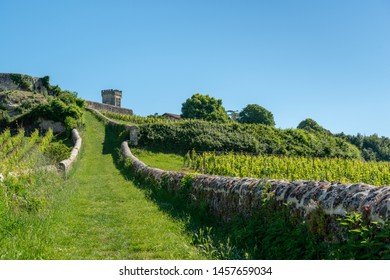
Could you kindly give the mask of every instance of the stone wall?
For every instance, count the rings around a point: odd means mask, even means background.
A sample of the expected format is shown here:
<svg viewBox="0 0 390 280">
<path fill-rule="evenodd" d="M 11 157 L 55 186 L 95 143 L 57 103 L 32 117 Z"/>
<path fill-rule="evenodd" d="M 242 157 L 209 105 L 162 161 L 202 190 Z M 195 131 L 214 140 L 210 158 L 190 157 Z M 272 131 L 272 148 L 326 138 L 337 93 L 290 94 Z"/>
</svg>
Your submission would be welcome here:
<svg viewBox="0 0 390 280">
<path fill-rule="evenodd" d="M 206 203 L 211 214 L 225 221 L 229 220 L 237 214 L 248 216 L 252 215 L 259 208 L 265 193 L 270 194 L 279 201 L 289 204 L 300 212 L 303 217 L 320 206 L 326 214 L 333 216 L 343 216 L 349 212 L 358 212 L 372 221 L 383 223 L 388 219 L 390 208 L 390 187 L 377 187 L 361 183 L 353 184 L 343 184 L 335 182 L 331 183 L 326 181 L 299 181 L 291 182 L 283 180 L 265 180 L 250 178 L 242 178 L 193 174 L 182 172 L 173 172 L 149 167 L 132 155 L 127 142 L 123 142 L 121 148 L 123 156 L 131 160 L 133 172 L 140 177 L 160 183 L 170 191 L 179 191 L 183 186 L 182 179 L 186 177 L 191 183 L 190 189 L 193 200 L 201 200 Z"/>
<path fill-rule="evenodd" d="M 72 139 L 74 143 L 74 147 L 73 147 L 69 158 L 61 161 L 58 165 L 48 165 L 40 167 L 39 169 L 44 170 L 51 172 L 55 172 L 62 171 L 66 175 L 67 173 L 71 168 L 73 164 L 76 160 L 80 150 L 81 149 L 82 139 L 79 134 L 77 130 L 78 129 L 73 129 L 72 132 Z M 30 173 L 35 171 L 32 169 L 26 169 L 28 170 L 23 170 L 22 169 L 20 173 L 14 173 L 14 175 L 18 176 L 23 173 Z M 5 177 L 2 175 L 4 174 L 0 174 L 0 179 Z"/>
<path fill-rule="evenodd" d="M 91 101 L 86 100 L 87 106 L 90 108 L 101 111 L 108 111 L 116 113 L 129 115 L 133 115 L 133 111 L 130 109 L 120 107 L 102 103 Z"/>
<path fill-rule="evenodd" d="M 72 166 L 75 161 L 76 160 L 80 150 L 81 149 L 82 139 L 79 134 L 77 130 L 78 129 L 73 129 L 72 132 L 72 139 L 75 144 L 72 150 L 69 158 L 64 160 L 59 163 L 60 170 L 61 170 L 66 174 L 68 173 Z"/>
<path fill-rule="evenodd" d="M 122 156 L 131 160 L 134 174 L 141 178 L 154 181 L 162 185 L 170 192 L 179 192 L 183 187 L 183 179 L 191 184 L 190 189 L 192 199 L 205 202 L 211 214 L 225 221 L 229 220 L 238 214 L 246 216 L 252 215 L 261 207 L 264 194 L 273 196 L 277 201 L 289 204 L 305 217 L 315 209 L 320 208 L 328 215 L 335 217 L 344 216 L 348 213 L 357 212 L 372 221 L 383 223 L 388 220 L 390 213 L 390 186 L 378 187 L 362 183 L 350 184 L 342 184 L 338 182 L 316 181 L 296 181 L 292 182 L 284 180 L 266 180 L 251 178 L 244 178 L 194 174 L 183 172 L 166 171 L 156 168 L 151 168 L 135 157 L 131 152 L 127 142 L 123 142 L 121 146 Z M 130 143 L 136 146 L 139 132 L 138 127 L 125 125 L 126 130 L 134 133 L 129 133 L 133 138 Z M 121 125 L 103 115 L 96 110 L 90 109 L 96 116 L 107 124 L 116 126 Z"/>
<path fill-rule="evenodd" d="M 139 128 L 136 126 L 121 124 L 114 121 L 105 116 L 96 109 L 94 108 L 88 107 L 87 110 L 88 110 L 94 114 L 98 119 L 102 121 L 106 124 L 113 126 L 123 126 L 123 127 L 129 134 L 129 140 L 132 145 L 136 146 L 138 145 L 139 135 Z"/>
</svg>

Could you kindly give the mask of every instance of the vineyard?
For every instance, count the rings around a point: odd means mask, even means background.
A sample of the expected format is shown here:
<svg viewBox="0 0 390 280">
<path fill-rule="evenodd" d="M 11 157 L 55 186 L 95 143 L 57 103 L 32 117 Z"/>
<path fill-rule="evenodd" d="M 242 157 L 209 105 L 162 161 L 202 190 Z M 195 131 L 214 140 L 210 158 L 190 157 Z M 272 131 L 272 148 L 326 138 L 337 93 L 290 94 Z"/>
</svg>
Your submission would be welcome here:
<svg viewBox="0 0 390 280">
<path fill-rule="evenodd" d="M 142 124 L 163 123 L 170 123 L 175 122 L 177 121 L 170 120 L 163 117 L 150 116 L 146 117 L 139 116 L 135 115 L 128 115 L 106 111 L 101 111 L 102 114 L 111 119 L 124 122 L 126 123 L 137 124 Z"/>
<path fill-rule="evenodd" d="M 362 182 L 378 186 L 390 185 L 390 162 L 377 162 L 371 161 L 367 162 L 359 160 L 334 158 L 318 158 L 259 155 L 255 156 L 242 154 L 228 153 L 218 154 L 214 152 L 208 152 L 197 154 L 194 150 L 190 153 L 187 153 L 184 159 L 184 165 L 201 173 L 238 177 L 271 178 L 269 179 L 302 180 L 319 180 L 335 181 L 343 183 L 353 183 Z"/>
<path fill-rule="evenodd" d="M 11 172 L 18 173 L 32 169 L 39 166 L 38 161 L 44 152 L 49 146 L 53 138 L 53 133 L 50 129 L 42 138 L 39 134 L 38 130 L 35 130 L 29 137 L 25 136 L 25 132 L 24 129 L 19 129 L 16 135 L 12 136 L 10 130 L 6 129 L 0 136 L 0 145 L 1 149 L 0 154 L 0 173 L 4 175 Z"/>
<path fill-rule="evenodd" d="M 202 121 L 187 120 L 175 121 L 152 116 L 148 117 L 132 116 L 109 112 L 103 112 L 107 117 L 124 122 L 141 125 L 141 146 L 171 151 L 178 152 L 192 149 L 206 151 L 222 150 L 222 153 L 206 152 L 199 154 L 193 151 L 185 156 L 185 166 L 202 173 L 237 177 L 267 178 L 291 180 L 319 180 L 335 181 L 343 183 L 353 183 L 362 182 L 378 186 L 390 185 L 390 161 L 365 161 L 360 157 L 356 147 L 338 138 L 323 134 L 310 133 L 300 130 L 279 130 L 259 125 L 220 124 L 216 125 Z M 256 155 L 242 153 L 256 153 Z"/>
<path fill-rule="evenodd" d="M 0 136 L 0 181 L 2 196 L 0 199 L 0 204 L 4 204 L 6 208 L 17 210 L 24 209 L 29 211 L 38 209 L 44 200 L 44 191 L 49 184 L 47 181 L 51 176 L 46 167 L 54 163 L 50 154 L 52 144 L 54 136 L 52 130 L 48 130 L 45 135 L 40 136 L 38 129 L 32 132 L 30 136 L 26 136 L 24 129 L 19 129 L 16 134 L 12 136 L 10 129 L 5 129 Z"/>
</svg>

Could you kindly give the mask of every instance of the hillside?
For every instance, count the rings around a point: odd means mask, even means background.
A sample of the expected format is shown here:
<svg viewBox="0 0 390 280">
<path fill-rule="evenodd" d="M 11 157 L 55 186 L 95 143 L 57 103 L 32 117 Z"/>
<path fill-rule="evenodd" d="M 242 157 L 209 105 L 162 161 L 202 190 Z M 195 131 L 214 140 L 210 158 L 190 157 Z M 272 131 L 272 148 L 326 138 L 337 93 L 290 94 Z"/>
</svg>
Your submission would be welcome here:
<svg viewBox="0 0 390 280">
<path fill-rule="evenodd" d="M 150 177 L 152 170 L 147 168 L 143 175 L 134 171 L 135 162 L 129 159 L 122 161 L 117 151 L 123 139 L 128 139 L 128 130 L 121 124 L 105 125 L 89 113 L 85 113 L 87 130 L 82 131 L 83 145 L 79 159 L 64 180 L 59 177 L 49 177 L 43 182 L 39 173 L 32 181 L 29 175 L 24 182 L 10 175 L 4 180 L 2 189 L 4 199 L 0 200 L 0 215 L 2 222 L 0 233 L 3 243 L 0 247 L 0 258 L 9 259 L 198 259 L 206 258 L 217 259 L 302 259 L 389 258 L 382 246 L 388 243 L 388 238 L 380 239 L 389 231 L 380 229 L 378 224 L 366 224 L 359 214 L 354 215 L 360 219 L 350 227 L 354 230 L 362 228 L 363 235 L 348 240 L 364 245 L 357 246 L 353 243 L 345 243 L 344 235 L 336 236 L 334 227 L 342 223 L 331 219 L 319 210 L 312 213 L 306 222 L 294 214 L 294 204 L 278 203 L 264 192 L 254 192 L 265 196 L 264 200 L 248 198 L 248 194 L 236 195 L 235 191 L 245 191 L 245 186 L 255 179 L 187 174 L 180 178 L 167 178 L 163 170 L 156 168 L 155 172 L 163 172 L 161 183 Z M 312 188 L 309 181 L 291 182 L 282 181 L 282 185 L 310 192 Z M 338 192 L 338 188 L 350 189 L 376 187 L 359 184 L 348 186 L 333 183 L 331 187 L 322 190 Z M 366 239 L 366 227 L 370 233 L 370 238 L 377 241 L 374 250 L 360 242 Z M 213 209 L 236 217 L 231 222 L 222 220 L 213 214 Z M 253 209 L 253 217 L 235 216 L 238 209 Z M 342 204 L 351 202 L 348 195 L 328 196 Z M 233 187 L 221 196 L 221 189 L 229 186 L 232 181 L 241 182 L 239 188 Z M 225 208 L 208 206 L 217 200 L 228 202 Z M 331 182 L 313 182 L 315 189 Z M 31 182 L 39 182 L 35 189 L 27 188 Z M 61 104 L 65 96 L 56 98 L 54 104 Z M 238 161 L 233 156 L 226 166 Z M 183 176 L 178 172 L 170 172 L 170 176 Z M 205 130 L 210 132 L 207 122 L 203 122 Z M 214 191 L 212 181 L 219 188 L 219 192 Z M 330 171 L 328 164 L 320 169 Z M 239 165 L 251 165 L 250 160 Z M 267 162 L 267 168 L 274 168 L 271 163 Z M 21 214 L 11 211 L 14 206 Z M 202 189 L 195 189 L 195 181 Z M 163 160 L 172 161 L 170 155 Z M 215 194 L 215 199 L 205 194 Z M 308 161 L 317 167 L 317 162 Z M 198 123 L 182 122 L 187 125 Z M 197 180 L 203 177 L 201 185 Z M 337 167 L 346 168 L 342 163 Z M 256 186 L 252 185 L 248 191 Z"/>
<path fill-rule="evenodd" d="M 40 78 L 32 77 L 27 75 L 17 74 L 0 73 L 0 117 L 2 121 L 10 121 L 25 113 L 40 104 L 46 104 L 48 101 L 50 86 L 48 77 Z"/>
<path fill-rule="evenodd" d="M 38 78 L 20 74 L 12 74 L 2 73 L 0 76 L 0 128 L 3 129 L 7 127 L 15 128 L 24 127 L 28 131 L 32 131 L 37 128 L 46 132 L 51 127 L 55 134 L 66 132 L 70 133 L 71 129 L 75 127 L 79 127 L 83 125 L 83 114 L 82 109 L 85 105 L 85 101 L 78 98 L 76 93 L 61 89 L 58 85 L 54 86 L 49 83 L 49 77 Z"/>
<path fill-rule="evenodd" d="M 0 92 L 0 104 L 1 116 L 4 120 L 7 116 L 11 119 L 15 118 L 40 104 L 44 104 L 48 102 L 46 97 L 42 94 L 28 91 L 14 90 L 8 90 Z"/>
<path fill-rule="evenodd" d="M 135 184 L 127 179 L 117 165 L 117 148 L 120 144 L 116 135 L 89 113 L 85 115 L 88 128 L 83 134 L 83 154 L 67 180 L 62 180 L 57 176 L 44 181 L 40 178 L 34 180 L 43 182 L 28 198 L 25 203 L 33 204 L 38 210 L 28 212 L 31 207 L 21 213 L 25 215 L 10 214 L 6 211 L 11 203 L 7 204 L 2 200 L 12 189 L 0 188 L 0 248 L 0 259 L 165 259 L 203 259 L 204 257 L 191 242 L 191 238 L 185 230 L 184 223 L 163 212 L 154 202 L 147 198 L 146 192 L 137 188 Z M 17 184 L 20 197 L 31 190 L 26 191 Z"/>
<path fill-rule="evenodd" d="M 42 79 L 16 74 L 2 74 L 1 100 L 7 117 L 3 124 L 14 126 L 0 134 L 2 165 L 0 183 L 0 239 L 4 241 L 0 246 L 0 259 L 205 259 L 323 259 L 390 258 L 384 245 L 389 243 L 388 219 L 390 211 L 388 206 L 389 188 L 390 176 L 388 162 L 363 162 L 364 149 L 377 153 L 373 148 L 380 145 L 380 152 L 386 153 L 387 145 L 385 140 L 360 138 L 356 139 L 334 134 L 307 119 L 295 129 L 280 129 L 270 125 L 241 123 L 231 120 L 222 123 L 192 119 L 174 121 L 156 117 L 143 117 L 113 113 L 103 113 L 111 118 L 121 119 L 120 123 L 111 120 L 90 107 L 85 111 L 85 101 L 77 98 L 76 94 L 50 85 L 48 77 Z M 78 126 L 83 141 L 77 161 L 71 169 L 62 169 L 63 173 L 41 168 L 49 159 L 54 164 L 68 155 L 70 150 L 49 130 L 60 123 L 66 132 Z M 149 164 L 158 168 L 149 167 L 131 154 L 129 144 Z M 27 126 L 40 128 L 27 136 Z M 41 125 L 43 120 L 48 126 L 44 129 Z M 45 135 L 39 132 L 50 131 Z"/>
<path fill-rule="evenodd" d="M 50 77 L 46 76 L 42 78 L 33 77 L 28 75 L 11 73 L 0 73 L 0 92 L 5 91 L 10 91 L 15 90 L 33 92 L 43 94 L 48 94 L 50 89 L 49 88 L 49 78 Z"/>
</svg>

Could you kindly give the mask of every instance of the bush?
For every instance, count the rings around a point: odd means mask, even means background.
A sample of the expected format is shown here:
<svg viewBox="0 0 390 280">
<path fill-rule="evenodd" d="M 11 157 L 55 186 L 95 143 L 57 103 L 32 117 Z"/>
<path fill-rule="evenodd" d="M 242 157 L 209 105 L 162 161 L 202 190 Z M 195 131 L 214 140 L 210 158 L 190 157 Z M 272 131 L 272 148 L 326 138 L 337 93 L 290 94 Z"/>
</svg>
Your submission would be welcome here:
<svg viewBox="0 0 390 280">
<path fill-rule="evenodd" d="M 76 104 L 76 96 L 72 93 L 68 91 L 62 91 L 58 96 L 58 98 L 66 104 L 68 105 L 75 104 Z"/>
<path fill-rule="evenodd" d="M 249 104 L 239 113 L 238 117 L 238 121 L 242 123 L 254 123 L 267 125 L 271 126 L 275 126 L 275 123 L 274 118 L 272 113 L 259 105 L 255 104 Z"/>
<path fill-rule="evenodd" d="M 15 84 L 20 87 L 20 89 L 27 91 L 32 91 L 33 87 L 33 85 L 32 78 L 29 76 L 18 74 L 11 74 L 10 77 Z"/>
<path fill-rule="evenodd" d="M 76 105 L 81 108 L 85 108 L 86 106 L 86 101 L 80 98 L 76 98 Z"/>
<path fill-rule="evenodd" d="M 54 143 L 50 143 L 48 147 L 46 148 L 44 152 L 45 156 L 49 159 L 50 162 L 57 163 L 68 158 L 69 158 L 71 149 L 64 144 L 59 142 L 52 142 Z"/>
<path fill-rule="evenodd" d="M 70 116 L 67 116 L 64 123 L 66 128 L 67 135 L 70 136 L 73 128 L 80 128 L 84 127 L 85 123 L 84 120 L 84 116 L 82 116 L 78 118 L 77 119 Z"/>
<path fill-rule="evenodd" d="M 311 132 L 318 132 L 327 134 L 331 134 L 332 133 L 321 126 L 315 121 L 312 119 L 308 118 L 299 123 L 300 124 L 296 127 L 299 129 L 302 129 Z"/>
<path fill-rule="evenodd" d="M 187 99 L 182 105 L 182 112 L 181 117 L 184 118 L 202 119 L 204 120 L 222 122 L 228 122 L 228 116 L 222 104 L 222 99 L 216 99 L 207 95 L 196 93 L 192 97 Z"/>
<path fill-rule="evenodd" d="M 68 92 L 63 92 L 57 98 L 52 98 L 48 104 L 41 104 L 34 108 L 26 118 L 32 121 L 40 117 L 63 123 L 65 125 L 68 135 L 70 135 L 71 130 L 77 127 L 79 128 L 84 126 L 84 117 L 82 107 L 79 107 L 85 105 L 84 101 L 75 97 L 72 93 Z"/>
<path fill-rule="evenodd" d="M 44 88 L 45 86 L 46 90 L 50 90 L 50 77 L 48 76 L 43 76 L 45 77 L 41 78 L 41 81 Z"/>
<path fill-rule="evenodd" d="M 341 134 L 337 134 L 337 136 L 354 145 L 359 148 L 362 153 L 365 160 L 389 161 L 390 161 L 390 138 L 386 137 L 380 137 L 376 134 L 368 136 L 364 136 L 360 134 L 355 135 L 357 136 L 346 135 L 342 133 Z"/>
<path fill-rule="evenodd" d="M 361 154 L 357 148 L 343 140 L 334 136 L 308 132 L 303 130 L 291 129 L 283 130 L 260 124 L 216 123 L 198 120 L 187 120 L 185 121 L 166 123 L 148 123 L 140 126 L 140 145 L 146 147 L 159 150 L 175 152 L 184 154 L 188 151 L 194 149 L 198 151 L 227 151 L 244 152 L 258 154 L 295 155 L 301 156 L 324 157 L 357 158 L 361 158 Z"/>
</svg>

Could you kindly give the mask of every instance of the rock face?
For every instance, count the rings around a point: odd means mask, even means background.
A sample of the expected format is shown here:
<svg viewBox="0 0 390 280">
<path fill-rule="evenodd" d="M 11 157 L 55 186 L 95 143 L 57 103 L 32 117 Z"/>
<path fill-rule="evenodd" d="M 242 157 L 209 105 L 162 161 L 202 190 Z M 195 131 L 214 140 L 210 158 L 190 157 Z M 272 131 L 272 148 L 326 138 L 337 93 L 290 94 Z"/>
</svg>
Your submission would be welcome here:
<svg viewBox="0 0 390 280">
<path fill-rule="evenodd" d="M 40 118 L 38 120 L 38 125 L 40 129 L 41 130 L 46 131 L 50 128 L 52 129 L 54 134 L 58 134 L 63 133 L 66 131 L 66 128 L 64 124 L 60 122 L 56 122 L 51 120 L 48 120 Z"/>
<path fill-rule="evenodd" d="M 45 87 L 45 83 L 43 78 L 32 77 L 27 75 L 7 73 L 0 73 L 0 92 L 5 91 L 13 90 L 28 91 L 32 92 L 34 91 L 39 93 L 46 94 L 48 89 Z"/>
<path fill-rule="evenodd" d="M 48 78 L 37 78 L 25 75 L 17 74 L 0 73 L 0 108 L 1 112 L 0 121 L 8 121 L 12 118 L 19 116 L 28 111 L 36 105 L 47 103 L 47 94 Z"/>
<path fill-rule="evenodd" d="M 291 205 L 301 213 L 303 217 L 320 206 L 326 214 L 333 216 L 343 216 L 349 212 L 358 212 L 372 221 L 383 223 L 389 218 L 390 206 L 390 187 L 377 187 L 361 183 L 355 184 L 343 184 L 335 182 L 317 181 L 299 181 L 291 182 L 283 180 L 263 180 L 252 178 L 244 178 L 191 174 L 183 172 L 171 172 L 149 167 L 132 155 L 127 142 L 123 142 L 121 148 L 123 156 L 131 160 L 134 173 L 139 177 L 158 182 L 170 191 L 176 192 L 190 184 L 190 189 L 193 199 L 202 201 L 207 204 L 210 213 L 226 221 L 238 214 L 249 216 L 261 207 L 264 194 L 270 194 L 277 200 Z"/>
</svg>

